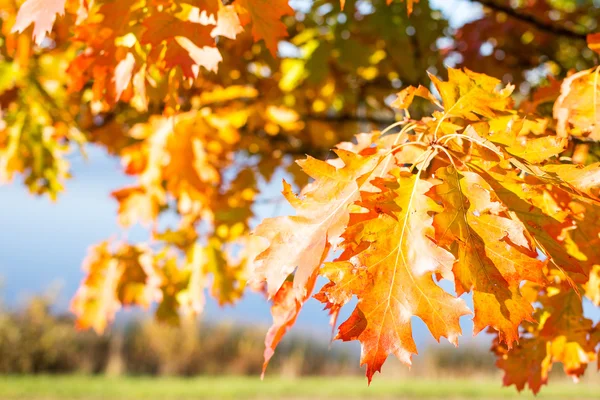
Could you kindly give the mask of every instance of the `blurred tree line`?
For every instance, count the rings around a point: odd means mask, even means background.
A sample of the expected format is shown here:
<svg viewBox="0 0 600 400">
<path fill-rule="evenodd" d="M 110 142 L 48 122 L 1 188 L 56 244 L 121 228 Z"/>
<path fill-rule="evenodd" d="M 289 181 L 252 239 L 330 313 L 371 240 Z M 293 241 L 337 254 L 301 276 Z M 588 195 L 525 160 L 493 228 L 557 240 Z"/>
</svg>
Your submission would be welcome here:
<svg viewBox="0 0 600 400">
<path fill-rule="evenodd" d="M 176 326 L 161 323 L 152 319 L 132 320 L 102 335 L 89 331 L 76 330 L 72 315 L 52 312 L 52 300 L 47 297 L 33 297 L 23 308 L 12 310 L 0 307 L 0 374 L 74 373 L 119 375 L 123 374 L 144 375 L 259 375 L 262 370 L 265 327 L 234 324 L 215 324 L 190 320 Z M 269 367 L 268 374 L 291 377 L 311 375 L 350 375 L 361 374 L 356 358 L 358 353 L 347 347 L 331 349 L 326 341 L 300 334 L 287 337 L 278 350 Z M 460 350 L 441 347 L 430 349 L 411 372 L 429 376 L 448 375 L 465 375 L 475 373 L 495 373 L 493 358 L 486 348 L 465 345 Z M 388 371 L 395 374 L 400 370 L 391 365 Z"/>
</svg>

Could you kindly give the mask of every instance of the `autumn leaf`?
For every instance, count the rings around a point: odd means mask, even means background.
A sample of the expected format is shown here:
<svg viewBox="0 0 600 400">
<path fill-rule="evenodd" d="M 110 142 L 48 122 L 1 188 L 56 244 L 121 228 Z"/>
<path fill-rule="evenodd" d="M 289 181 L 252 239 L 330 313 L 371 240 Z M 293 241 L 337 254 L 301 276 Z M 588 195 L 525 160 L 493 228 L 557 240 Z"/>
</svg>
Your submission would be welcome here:
<svg viewBox="0 0 600 400">
<path fill-rule="evenodd" d="M 594 163 L 584 167 L 582 166 L 570 164 L 550 164 L 543 167 L 544 171 L 559 177 L 563 184 L 577 193 L 590 198 L 597 199 L 600 194 L 600 163 Z"/>
<path fill-rule="evenodd" d="M 436 131 L 446 132 L 442 122 L 452 117 L 458 117 L 473 121 L 479 120 L 479 116 L 486 117 L 494 117 L 496 112 L 507 110 L 512 104 L 511 94 L 514 88 L 512 85 L 508 85 L 498 92 L 497 87 L 502 83 L 494 78 L 473 72 L 467 69 L 463 70 L 448 68 L 448 81 L 442 81 L 433 75 L 429 75 L 440 95 L 444 109 L 443 113 L 437 114 L 439 121 L 436 126 Z M 449 125 L 448 129 L 452 129 Z"/>
<path fill-rule="evenodd" d="M 600 33 L 596 33 L 594 34 L 588 34 L 587 37 L 587 44 L 590 49 L 600 54 Z"/>
<path fill-rule="evenodd" d="M 599 93 L 598 82 L 599 69 L 595 68 L 578 72 L 565 79 L 561 86 L 561 93 L 554 105 L 553 112 L 554 117 L 557 121 L 557 135 L 565 137 L 570 135 L 580 137 L 589 137 L 598 140 L 600 137 L 600 104 L 598 100 Z"/>
<path fill-rule="evenodd" d="M 514 174 L 504 172 L 498 175 L 480 170 L 478 172 L 492 188 L 500 200 L 505 204 L 509 205 L 510 209 L 522 223 L 535 240 L 536 244 L 545 255 L 550 258 L 550 263 L 563 270 L 575 273 L 583 273 L 583 268 L 581 264 L 576 258 L 569 254 L 564 245 L 564 239 L 561 232 L 570 222 L 559 219 L 556 215 L 549 215 L 541 209 L 535 198 L 544 194 L 531 187 L 524 186 L 521 180 Z"/>
<path fill-rule="evenodd" d="M 337 154 L 344 165 L 338 168 L 330 164 L 310 157 L 298 162 L 304 171 L 316 180 L 302 193 L 302 198 L 297 197 L 292 193 L 291 186 L 284 182 L 284 196 L 297 211 L 297 216 L 265 219 L 255 230 L 255 234 L 268 240 L 269 247 L 257 257 L 257 265 L 254 272 L 255 280 L 267 282 L 269 296 L 274 296 L 288 276 L 295 271 L 294 286 L 303 297 L 304 286 L 323 258 L 327 243 L 335 246 L 347 225 L 349 218 L 349 206 L 360 197 L 359 193 L 360 187 L 358 182 L 363 176 L 368 175 L 377 167 L 380 158 L 377 154 L 363 157 L 350 151 L 338 149 Z"/>
<path fill-rule="evenodd" d="M 123 305 L 137 305 L 147 307 L 160 296 L 158 289 L 160 279 L 153 270 L 150 257 L 147 250 L 127 245 L 120 245 L 113 251 L 110 243 L 104 242 L 90 249 L 88 257 L 84 263 L 84 269 L 87 275 L 82 285 L 76 294 L 71 304 L 71 309 L 77 316 L 77 326 L 83 329 L 92 328 L 99 333 L 103 332 L 108 324 L 112 321 L 116 312 Z"/>
<path fill-rule="evenodd" d="M 596 306 L 600 306 L 600 265 L 594 265 L 594 266 L 590 274 L 589 280 L 586 285 L 586 295 Z"/>
<path fill-rule="evenodd" d="M 265 372 L 270 360 L 274 354 L 276 348 L 284 336 L 294 324 L 303 305 L 310 297 L 316 282 L 317 274 L 313 274 L 308 280 L 306 292 L 303 297 L 299 299 L 293 285 L 292 281 L 286 281 L 281 287 L 272 299 L 271 313 L 273 317 L 273 324 L 266 333 L 265 342 L 264 360 L 261 379 L 264 379 Z"/>
<path fill-rule="evenodd" d="M 546 343 L 533 338 L 525 338 L 520 342 L 518 347 L 509 351 L 505 346 L 495 343 L 492 348 L 498 357 L 496 364 L 499 368 L 505 371 L 503 382 L 505 386 L 514 385 L 520 391 L 524 389 L 527 384 L 536 395 L 540 390 L 542 385 L 547 384 L 550 362 Z"/>
<path fill-rule="evenodd" d="M 127 53 L 126 57 L 116 66 L 114 79 L 115 85 L 116 96 L 115 100 L 119 100 L 125 90 L 129 85 L 132 78 L 135 65 L 135 59 L 132 53 Z"/>
<path fill-rule="evenodd" d="M 564 310 L 562 324 L 553 325 L 557 322 L 555 318 L 546 320 L 544 327 L 540 333 L 541 338 L 551 337 L 549 352 L 553 363 L 561 363 L 566 374 L 572 377 L 576 380 L 583 375 L 588 365 L 596 361 L 595 343 L 591 343 L 588 338 L 592 328 L 592 320 L 583 317 L 582 313 L 578 313 L 576 303 L 582 305 L 574 292 L 564 294 L 567 296 L 575 296 L 574 300 L 560 296 L 554 296 L 558 299 L 565 299 L 566 303 L 554 309 L 557 315 Z M 573 310 L 568 309 L 569 306 L 576 306 Z"/>
<path fill-rule="evenodd" d="M 149 226 L 157 217 L 159 213 L 161 205 L 163 201 L 159 196 L 150 192 L 144 187 L 134 186 L 121 189 L 113 192 L 112 196 L 116 199 L 119 204 L 118 216 L 119 222 L 123 227 L 128 227 L 138 222 Z"/>
<path fill-rule="evenodd" d="M 293 10 L 289 5 L 287 0 L 278 0 L 274 1 L 262 0 L 239 0 L 234 4 L 243 8 L 245 13 L 241 14 L 240 18 L 242 25 L 246 25 L 251 22 L 252 24 L 252 34 L 255 41 L 264 40 L 266 47 L 274 57 L 277 53 L 277 46 L 280 39 L 288 36 L 286 25 L 280 20 L 284 15 L 293 15 Z"/>
<path fill-rule="evenodd" d="M 65 4 L 67 0 L 27 0 L 20 8 L 14 26 L 13 24 L 12 32 L 22 32 L 32 24 L 34 25 L 33 34 L 33 38 L 39 46 L 45 38 L 52 30 L 57 15 L 65 15 Z"/>
<path fill-rule="evenodd" d="M 497 365 L 505 371 L 504 381 L 505 385 L 515 384 L 518 390 L 522 390 L 527 382 L 534 393 L 539 392 L 541 385 L 547 383 L 548 375 L 554 363 L 562 363 L 565 373 L 571 376 L 576 380 L 583 374 L 588 365 L 596 360 L 595 348 L 597 344 L 593 339 L 593 325 L 591 320 L 584 317 L 580 299 L 569 287 L 553 286 L 539 296 L 537 300 L 543 307 L 538 310 L 538 324 L 533 324 L 523 327 L 528 335 L 516 347 L 509 351 L 496 341 L 492 348 L 498 357 Z"/>
<path fill-rule="evenodd" d="M 536 164 L 541 163 L 559 155 L 564 151 L 568 143 L 567 139 L 563 137 L 552 136 L 534 138 L 516 137 L 514 142 L 506 148 L 507 152 L 528 162 Z"/>
<path fill-rule="evenodd" d="M 194 79 L 198 74 L 198 66 L 202 66 L 211 71 L 216 71 L 216 67 L 222 59 L 220 53 L 215 47 L 214 39 L 211 34 L 214 28 L 213 26 L 195 22 L 182 20 L 169 13 L 164 12 L 154 14 L 144 20 L 145 31 L 139 41 L 143 44 L 152 44 L 155 50 L 151 56 L 156 57 L 157 61 L 164 57 L 165 68 L 169 69 L 179 66 L 182 70 L 185 77 Z M 163 55 L 163 45 L 166 50 Z"/>
<path fill-rule="evenodd" d="M 413 86 L 409 86 L 397 94 L 397 98 L 392 102 L 391 106 L 400 109 L 406 109 L 410 107 L 414 100 L 414 97 L 417 96 L 422 98 L 427 99 L 433 103 L 441 108 L 443 108 L 442 106 L 429 90 L 423 86 L 420 86 L 416 88 Z"/>
<path fill-rule="evenodd" d="M 395 207 L 380 213 L 356 214 L 344 237 L 345 242 L 365 249 L 326 267 L 324 273 L 334 284 L 323 293 L 333 304 L 344 304 L 351 295 L 357 296 L 358 304 L 349 319 L 340 325 L 337 338 L 345 341 L 358 340 L 362 343 L 361 364 L 367 364 L 367 376 L 370 382 L 374 373 L 380 370 L 388 355 L 393 354 L 406 364 L 411 365 L 411 355 L 417 352 L 411 330 L 411 316 L 417 316 L 423 320 L 437 340 L 443 336 L 456 346 L 461 332 L 458 318 L 470 313 L 463 301 L 452 296 L 436 285 L 432 277 L 435 272 L 448 277 L 454 258 L 450 253 L 435 244 L 432 239 L 434 232 L 430 212 L 440 211 L 439 206 L 426 195 L 433 185 L 412 175 L 396 172 L 396 181 L 387 182 L 381 193 L 364 194 L 361 205 L 377 210 L 378 204 L 385 203 L 384 197 L 393 194 Z"/>
<path fill-rule="evenodd" d="M 230 39 L 235 39 L 237 35 L 243 31 L 239 17 L 236 11 L 234 6 L 228 5 L 220 8 L 218 12 L 217 19 L 217 23 L 215 28 L 211 31 L 211 36 L 221 36 L 226 37 Z"/>
<path fill-rule="evenodd" d="M 450 247 L 457 258 L 453 268 L 457 295 L 473 290 L 474 314 L 474 331 L 475 335 L 489 325 L 499 332 L 499 338 L 511 348 L 513 343 L 519 341 L 518 327 L 523 320 L 532 321 L 533 306 L 521 296 L 519 288 L 522 281 L 526 280 L 539 283 L 544 283 L 542 268 L 545 264 L 536 259 L 537 255 L 526 234 L 526 229 L 520 221 L 509 216 L 507 207 L 492 198 L 493 190 L 479 175 L 471 172 L 459 172 L 451 167 L 437 171 L 437 176 L 444 183 L 434 187 L 444 207 L 444 211 L 438 214 L 434 218 L 438 241 Z"/>
</svg>

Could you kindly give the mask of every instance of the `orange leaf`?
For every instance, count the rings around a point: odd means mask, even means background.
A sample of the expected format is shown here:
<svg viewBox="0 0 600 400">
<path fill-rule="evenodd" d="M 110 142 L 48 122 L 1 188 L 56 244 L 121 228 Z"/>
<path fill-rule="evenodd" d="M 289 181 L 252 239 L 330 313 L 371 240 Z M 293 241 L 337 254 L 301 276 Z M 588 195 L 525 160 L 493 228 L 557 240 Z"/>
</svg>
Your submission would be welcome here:
<svg viewBox="0 0 600 400">
<path fill-rule="evenodd" d="M 274 354 L 275 349 L 283 337 L 294 324 L 303 305 L 310 297 L 316 281 L 317 274 L 313 274 L 308 280 L 306 293 L 299 298 L 295 290 L 291 281 L 286 281 L 281 287 L 272 299 L 271 313 L 273 317 L 273 324 L 269 329 L 265 338 L 265 343 L 264 360 L 261 378 L 264 378 L 265 372 L 269 362 Z"/>
<path fill-rule="evenodd" d="M 83 267 L 87 275 L 72 301 L 71 309 L 77 316 L 77 327 L 84 329 L 92 328 L 99 333 L 103 332 L 107 324 L 112 321 L 117 310 L 123 305 L 139 305 L 147 308 L 152 301 L 161 298 L 158 289 L 159 279 L 154 273 L 146 250 L 131 245 L 120 245 L 115 251 L 111 251 L 109 242 L 104 242 L 91 249 Z"/>
<path fill-rule="evenodd" d="M 243 31 L 243 27 L 242 26 L 238 15 L 233 5 L 223 6 L 218 12 L 217 19 L 217 25 L 211 33 L 211 37 L 220 36 L 226 37 L 230 39 L 235 39 L 237 35 Z"/>
<path fill-rule="evenodd" d="M 586 70 L 574 74 L 564 80 L 561 86 L 561 94 L 554 104 L 553 113 L 554 117 L 557 121 L 557 135 L 565 137 L 571 135 L 589 137 L 595 140 L 600 140 L 600 81 L 599 77 L 600 71 L 600 67 L 592 69 Z"/>
<path fill-rule="evenodd" d="M 587 37 L 587 44 L 590 49 L 599 54 L 600 54 L 600 33 L 596 33 L 592 34 L 588 34 Z"/>
<path fill-rule="evenodd" d="M 478 333 L 488 325 L 498 331 L 500 340 L 506 342 L 509 348 L 519 339 L 518 326 L 524 320 L 532 321 L 533 306 L 521 296 L 519 289 L 521 282 L 525 280 L 540 283 L 544 282 L 542 271 L 543 263 L 536 259 L 536 253 L 529 242 L 525 228 L 520 221 L 509 217 L 505 206 L 491 197 L 493 192 L 490 186 L 477 174 L 470 172 L 458 172 L 452 166 L 437 171 L 436 176 L 444 182 L 435 188 L 445 210 L 435 216 L 434 222 L 440 243 L 448 245 L 454 252 L 457 259 L 453 269 L 457 295 L 473 290 L 474 312 L 474 333 Z"/>
<path fill-rule="evenodd" d="M 265 0 L 238 0 L 235 4 L 241 6 L 247 12 L 240 15 L 242 26 L 252 22 L 252 34 L 255 41 L 264 40 L 267 48 L 274 57 L 277 53 L 277 47 L 280 39 L 288 36 L 287 29 L 281 18 L 286 15 L 293 15 L 294 11 L 289 5 L 287 0 L 277 0 L 273 1 Z"/>
<path fill-rule="evenodd" d="M 443 336 L 456 346 L 461 332 L 459 317 L 470 313 L 463 301 L 447 293 L 434 282 L 432 273 L 449 277 L 454 257 L 450 253 L 435 244 L 431 238 L 434 233 L 430 213 L 439 211 L 440 207 L 426 195 L 433 185 L 414 175 L 396 172 L 397 181 L 377 182 L 382 189 L 381 193 L 364 193 L 361 204 L 377 211 L 364 214 L 353 214 L 354 220 L 345 234 L 346 246 L 354 256 L 342 254 L 342 260 L 328 265 L 323 272 L 334 284 L 325 287 L 323 293 L 331 303 L 342 304 L 348 301 L 352 295 L 358 296 L 358 304 L 349 319 L 340 325 L 337 338 L 345 341 L 358 340 L 362 343 L 361 364 L 367 364 L 367 376 L 370 382 L 374 373 L 379 370 L 389 354 L 394 354 L 404 363 L 410 365 L 412 354 L 418 352 L 412 335 L 411 316 L 418 316 L 423 320 L 437 341 Z"/>
<path fill-rule="evenodd" d="M 328 243 L 336 245 L 349 220 L 348 206 L 359 198 L 359 178 L 374 171 L 378 164 L 380 157 L 376 155 L 363 157 L 349 151 L 338 149 L 336 152 L 345 165 L 337 168 L 330 164 L 310 157 L 298 163 L 306 173 L 316 180 L 303 191 L 303 198 L 298 198 L 292 193 L 290 185 L 284 182 L 284 195 L 297 211 L 297 216 L 265 219 L 255 230 L 255 235 L 268 239 L 269 247 L 257 257 L 254 274 L 255 280 L 266 281 L 269 296 L 274 296 L 288 276 L 298 267 L 294 280 L 295 289 L 303 288 L 315 269 L 319 267 Z"/>
<path fill-rule="evenodd" d="M 40 45 L 47 34 L 51 32 L 57 15 L 64 15 L 65 11 L 65 4 L 67 0 L 27 0 L 20 8 L 14 25 L 12 29 L 13 32 L 23 32 L 29 25 L 34 24 L 33 36 L 36 43 Z"/>
</svg>

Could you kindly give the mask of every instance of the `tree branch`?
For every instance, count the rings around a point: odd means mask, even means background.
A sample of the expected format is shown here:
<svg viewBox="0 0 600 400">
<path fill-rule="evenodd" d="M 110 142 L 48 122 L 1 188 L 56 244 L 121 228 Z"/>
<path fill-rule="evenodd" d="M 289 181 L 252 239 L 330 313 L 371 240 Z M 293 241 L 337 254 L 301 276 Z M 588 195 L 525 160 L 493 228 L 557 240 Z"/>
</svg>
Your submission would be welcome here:
<svg viewBox="0 0 600 400">
<path fill-rule="evenodd" d="M 392 117 L 378 116 L 372 115 L 360 116 L 349 113 L 344 113 L 342 114 L 331 115 L 309 114 L 300 115 L 300 119 L 306 121 L 320 121 L 330 123 L 367 123 L 379 125 L 389 125 L 398 121 Z"/>
<path fill-rule="evenodd" d="M 586 40 L 587 33 L 582 33 L 568 27 L 539 19 L 531 14 L 523 14 L 508 5 L 501 4 L 494 0 L 469 0 L 472 2 L 476 2 L 496 12 L 502 12 L 513 18 L 529 24 L 541 31 L 555 35 L 567 37 L 578 40 Z"/>
</svg>

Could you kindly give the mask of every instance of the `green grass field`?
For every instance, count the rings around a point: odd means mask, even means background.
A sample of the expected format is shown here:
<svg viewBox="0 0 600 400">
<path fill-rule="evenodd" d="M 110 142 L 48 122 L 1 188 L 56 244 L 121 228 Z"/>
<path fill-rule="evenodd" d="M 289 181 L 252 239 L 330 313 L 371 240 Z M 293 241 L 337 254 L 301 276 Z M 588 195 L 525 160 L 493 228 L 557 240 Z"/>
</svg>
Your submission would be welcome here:
<svg viewBox="0 0 600 400">
<path fill-rule="evenodd" d="M 369 388 L 363 378 L 330 378 L 326 377 L 291 380 L 278 378 L 268 378 L 263 381 L 253 377 L 231 377 L 171 378 L 134 377 L 116 378 L 81 376 L 0 376 L 0 399 L 5 400 L 93 400 L 97 399 L 124 400 L 138 400 L 235 399 L 389 399 L 525 399 L 535 398 L 529 393 L 518 394 L 514 388 L 501 388 L 498 380 L 481 379 L 465 380 L 424 380 L 420 379 L 402 380 L 376 379 Z M 600 385 L 584 384 L 577 385 L 567 382 L 556 382 L 544 388 L 537 398 L 572 399 L 600 399 Z"/>
</svg>

